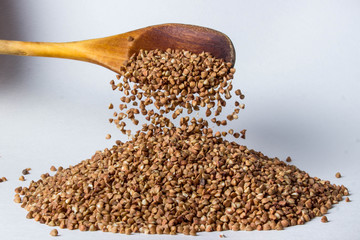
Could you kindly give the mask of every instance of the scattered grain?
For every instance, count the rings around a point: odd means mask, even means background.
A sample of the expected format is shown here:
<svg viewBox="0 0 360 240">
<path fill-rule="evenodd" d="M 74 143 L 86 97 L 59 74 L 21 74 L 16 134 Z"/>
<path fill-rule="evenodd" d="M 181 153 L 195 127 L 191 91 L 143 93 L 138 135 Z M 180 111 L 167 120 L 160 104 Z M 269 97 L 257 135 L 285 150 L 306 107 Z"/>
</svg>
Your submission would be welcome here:
<svg viewBox="0 0 360 240">
<path fill-rule="evenodd" d="M 54 229 L 50 231 L 50 235 L 56 237 L 54 236 L 58 236 L 58 230 L 56 229 Z"/>
</svg>

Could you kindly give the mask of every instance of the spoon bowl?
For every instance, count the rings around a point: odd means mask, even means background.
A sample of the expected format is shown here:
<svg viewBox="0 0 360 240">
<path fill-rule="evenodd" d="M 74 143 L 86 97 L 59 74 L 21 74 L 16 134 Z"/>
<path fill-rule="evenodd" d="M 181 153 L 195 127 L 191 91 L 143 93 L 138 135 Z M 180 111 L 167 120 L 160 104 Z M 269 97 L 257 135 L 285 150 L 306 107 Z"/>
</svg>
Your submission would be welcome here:
<svg viewBox="0 0 360 240">
<path fill-rule="evenodd" d="M 125 60 L 127 60 L 135 53 L 139 52 L 140 49 L 149 50 L 159 49 L 162 50 L 170 49 L 186 50 L 194 53 L 209 52 L 216 58 L 221 58 L 233 64 L 235 63 L 235 51 L 232 43 L 229 37 L 218 31 L 204 27 L 182 24 L 161 24 L 147 27 L 125 33 L 103 38 L 92 39 L 88 40 L 62 43 L 36 42 L 29 42 L 0 40 L 0 54 L 51 57 L 79 60 L 100 65 L 118 73 Z"/>
</svg>

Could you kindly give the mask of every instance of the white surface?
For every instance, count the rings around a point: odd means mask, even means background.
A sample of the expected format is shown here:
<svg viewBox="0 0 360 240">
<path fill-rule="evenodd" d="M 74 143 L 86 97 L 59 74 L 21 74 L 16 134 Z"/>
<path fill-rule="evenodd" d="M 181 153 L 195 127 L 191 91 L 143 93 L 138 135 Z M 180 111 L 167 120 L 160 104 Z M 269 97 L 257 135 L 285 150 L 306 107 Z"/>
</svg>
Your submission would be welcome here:
<svg viewBox="0 0 360 240">
<path fill-rule="evenodd" d="M 210 27 L 226 33 L 233 41 L 237 52 L 235 87 L 241 88 L 245 95 L 246 108 L 232 127 L 238 130 L 248 129 L 246 140 L 241 143 L 273 157 L 277 156 L 282 159 L 291 156 L 295 165 L 311 174 L 338 184 L 343 184 L 350 189 L 352 203 L 342 202 L 334 207 L 327 216 L 330 222 L 323 225 L 318 217 L 302 226 L 290 227 L 284 231 L 252 232 L 226 232 L 227 239 L 360 239 L 359 169 L 360 143 L 360 94 L 360 1 L 161 1 L 96 1 L 0 0 L 0 39 L 7 39 L 35 41 L 72 41 L 113 35 L 149 25 L 172 22 L 194 24 Z M 51 165 L 67 167 L 91 156 L 95 151 L 111 146 L 115 139 L 123 139 L 114 125 L 110 125 L 107 120 L 112 113 L 106 108 L 111 101 L 115 102 L 120 96 L 113 93 L 108 83 L 115 75 L 108 70 L 95 65 L 68 60 L 0 56 L 0 176 L 6 176 L 9 181 L 0 184 L 0 239 L 51 239 L 49 233 L 52 228 L 25 218 L 26 211 L 13 202 L 14 188 L 21 185 L 25 186 L 40 177 L 41 173 L 48 172 Z M 172 236 L 146 235 L 128 236 L 109 233 L 59 230 L 62 239 L 183 239 L 184 235 Z M 219 233 L 200 233 L 196 239 L 219 239 Z M 26 166 L 33 169 L 24 183 L 17 180 Z M 114 138 L 109 141 L 104 138 L 109 131 Z M 333 177 L 338 170 L 344 177 L 340 179 Z"/>
</svg>

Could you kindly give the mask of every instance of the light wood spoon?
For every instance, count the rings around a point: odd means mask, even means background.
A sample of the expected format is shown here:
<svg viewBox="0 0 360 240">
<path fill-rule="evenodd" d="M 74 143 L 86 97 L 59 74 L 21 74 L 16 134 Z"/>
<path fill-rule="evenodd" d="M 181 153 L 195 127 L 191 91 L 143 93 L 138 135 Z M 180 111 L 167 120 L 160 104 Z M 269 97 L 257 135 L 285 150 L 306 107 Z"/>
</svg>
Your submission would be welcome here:
<svg viewBox="0 0 360 240">
<path fill-rule="evenodd" d="M 222 58 L 231 63 L 235 64 L 235 51 L 231 40 L 224 34 L 215 30 L 199 26 L 180 24 L 161 24 L 147 27 L 121 34 L 108 37 L 81 41 L 61 43 L 39 42 L 29 42 L 0 40 L 0 54 L 28 56 L 36 56 L 62 58 L 78 60 L 97 64 L 112 70 L 118 73 L 123 62 L 128 59 L 133 54 L 137 52 L 141 49 L 148 50 L 159 49 L 166 50 L 167 48 L 192 51 L 194 53 L 209 52 L 214 56 L 218 58 Z"/>
</svg>

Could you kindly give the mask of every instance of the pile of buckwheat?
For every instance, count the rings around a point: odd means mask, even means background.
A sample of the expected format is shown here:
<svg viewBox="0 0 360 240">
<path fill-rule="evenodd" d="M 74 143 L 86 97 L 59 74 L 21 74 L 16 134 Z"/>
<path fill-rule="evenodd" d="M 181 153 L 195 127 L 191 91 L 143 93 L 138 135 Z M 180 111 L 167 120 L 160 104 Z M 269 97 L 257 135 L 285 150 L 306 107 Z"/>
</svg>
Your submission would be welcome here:
<svg viewBox="0 0 360 240">
<path fill-rule="evenodd" d="M 231 80 L 235 71 L 231 64 L 215 58 L 208 53 L 195 54 L 185 51 L 168 50 L 164 51 L 141 51 L 124 64 L 118 77 L 119 83 L 111 82 L 112 88 L 123 92 L 125 96 L 121 97 L 120 111 L 114 113 L 111 119 L 122 132 L 130 136 L 129 141 L 123 142 L 118 140 L 112 148 L 96 152 L 93 157 L 66 169 L 59 167 L 55 175 L 43 174 L 41 180 L 31 182 L 29 187 L 20 187 L 16 189 L 15 201 L 28 211 L 27 218 L 33 218 L 41 223 L 62 228 L 119 233 L 177 234 L 194 235 L 199 231 L 248 230 L 281 230 L 286 227 L 302 224 L 317 216 L 322 216 L 335 204 L 342 200 L 343 196 L 349 194 L 347 188 L 310 176 L 305 172 L 276 158 L 269 158 L 261 153 L 225 139 L 227 135 L 245 138 L 245 129 L 236 133 L 233 129 L 216 131 L 209 126 L 211 123 L 224 129 L 228 122 L 238 118 L 238 112 L 245 107 L 236 100 L 233 114 L 226 116 L 227 121 L 220 114 L 234 91 L 241 100 L 244 96 L 240 90 L 233 91 Z M 143 115 L 147 123 L 142 124 L 140 129 L 135 132 L 126 127 L 126 121 L 131 121 L 134 125 L 139 125 L 138 114 Z M 189 116 L 194 112 L 204 111 L 205 117 Z M 110 104 L 109 108 L 114 110 L 114 104 Z"/>
</svg>

